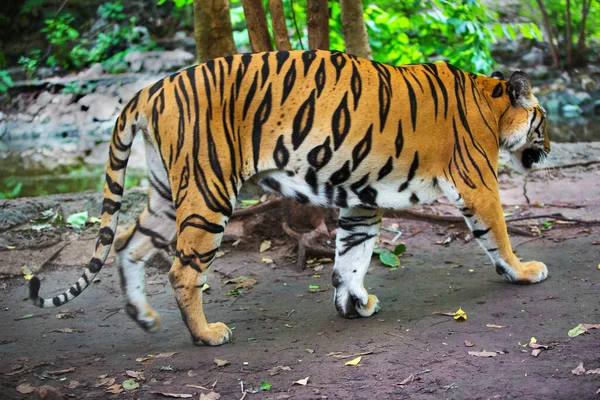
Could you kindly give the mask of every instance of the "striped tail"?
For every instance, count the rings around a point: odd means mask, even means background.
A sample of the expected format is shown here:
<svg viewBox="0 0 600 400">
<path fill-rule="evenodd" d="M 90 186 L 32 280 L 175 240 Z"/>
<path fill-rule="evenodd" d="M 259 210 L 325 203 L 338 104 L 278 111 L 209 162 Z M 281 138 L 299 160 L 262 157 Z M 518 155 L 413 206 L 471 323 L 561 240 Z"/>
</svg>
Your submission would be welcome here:
<svg viewBox="0 0 600 400">
<path fill-rule="evenodd" d="M 43 308 L 59 307 L 67 303 L 76 297 L 88 287 L 100 271 L 109 253 L 114 240 L 123 193 L 127 165 L 131 151 L 131 147 L 137 128 L 139 114 L 136 110 L 140 93 L 137 93 L 125 107 L 118 118 L 114 127 L 110 144 L 109 159 L 106 171 L 106 182 L 104 188 L 104 196 L 101 223 L 98 240 L 96 244 L 94 255 L 86 266 L 81 277 L 67 290 L 63 293 L 50 299 L 43 298 L 39 296 L 41 282 L 35 275 L 29 282 L 29 297 L 36 306 Z"/>
</svg>

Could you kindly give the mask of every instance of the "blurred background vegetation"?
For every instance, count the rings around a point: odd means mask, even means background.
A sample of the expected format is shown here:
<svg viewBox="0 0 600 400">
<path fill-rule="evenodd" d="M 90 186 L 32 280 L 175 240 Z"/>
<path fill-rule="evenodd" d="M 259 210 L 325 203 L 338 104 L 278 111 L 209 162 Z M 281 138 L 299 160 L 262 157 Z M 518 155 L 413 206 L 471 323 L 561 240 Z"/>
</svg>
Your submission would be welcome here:
<svg viewBox="0 0 600 400">
<path fill-rule="evenodd" d="M 90 135 L 70 114 L 89 111 L 91 105 L 108 103 L 111 97 L 116 99 L 115 113 L 125 99 L 114 94 L 127 84 L 124 78 L 83 80 L 82 75 L 91 70 L 105 75 L 119 77 L 138 74 L 141 70 L 132 68 L 131 55 L 137 52 L 139 60 L 165 51 L 184 50 L 192 57 L 187 64 L 192 64 L 195 53 L 193 0 L 25 0 L 4 2 L 0 11 L 0 168 L 0 198 L 69 192 L 101 188 L 103 161 L 90 165 L 89 156 L 106 149 L 98 145 L 106 142 L 113 119 L 110 109 L 106 117 L 88 117 L 85 123 L 102 125 L 101 133 Z M 554 141 L 600 140 L 596 117 L 600 112 L 600 0 L 461 0 L 363 0 L 363 9 L 373 60 L 397 65 L 444 59 L 465 70 L 486 74 L 498 69 L 507 74 L 518 67 L 524 69 L 534 78 L 538 95 L 553 119 Z M 307 0 L 283 0 L 285 21 L 293 49 L 307 49 Z M 250 46 L 241 0 L 229 0 L 235 46 L 239 52 L 250 52 Z M 344 50 L 339 1 L 329 0 L 330 49 Z M 143 174 L 128 176 L 130 185 L 143 184 Z M 170 72 L 168 66 L 154 72 L 153 80 Z M 263 0 L 270 31 L 271 21 L 267 0 Z M 48 81 L 52 77 L 63 81 Z M 56 102 L 58 108 L 48 107 Z"/>
</svg>

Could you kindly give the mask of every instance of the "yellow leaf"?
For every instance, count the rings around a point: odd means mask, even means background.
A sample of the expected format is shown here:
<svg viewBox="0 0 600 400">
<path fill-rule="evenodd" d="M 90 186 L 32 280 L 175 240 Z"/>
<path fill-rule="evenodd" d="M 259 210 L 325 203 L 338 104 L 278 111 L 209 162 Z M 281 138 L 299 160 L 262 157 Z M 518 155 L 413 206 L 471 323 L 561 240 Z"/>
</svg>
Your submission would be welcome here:
<svg viewBox="0 0 600 400">
<path fill-rule="evenodd" d="M 261 261 L 265 263 L 270 264 L 274 262 L 273 259 L 267 257 L 263 257 Z"/>
<path fill-rule="evenodd" d="M 459 308 L 455 313 L 454 315 L 454 319 L 457 321 L 465 321 L 467 318 L 467 314 L 461 309 L 463 308 Z"/>
<path fill-rule="evenodd" d="M 361 362 L 362 358 L 361 356 L 358 357 L 349 361 L 344 364 L 347 366 L 359 366 L 357 365 Z"/>
<path fill-rule="evenodd" d="M 204 292 L 210 289 L 210 286 L 208 284 L 204 283 L 201 289 L 202 292 Z"/>
<path fill-rule="evenodd" d="M 535 344 L 537 343 L 537 339 L 535 337 L 531 337 L 529 344 Z"/>
<path fill-rule="evenodd" d="M 262 242 L 259 248 L 259 252 L 261 253 L 267 251 L 271 246 L 271 241 L 267 240 L 266 240 Z"/>
<path fill-rule="evenodd" d="M 29 267 L 25 266 L 22 267 L 22 272 L 25 280 L 31 280 L 34 275 L 33 274 Z"/>
</svg>

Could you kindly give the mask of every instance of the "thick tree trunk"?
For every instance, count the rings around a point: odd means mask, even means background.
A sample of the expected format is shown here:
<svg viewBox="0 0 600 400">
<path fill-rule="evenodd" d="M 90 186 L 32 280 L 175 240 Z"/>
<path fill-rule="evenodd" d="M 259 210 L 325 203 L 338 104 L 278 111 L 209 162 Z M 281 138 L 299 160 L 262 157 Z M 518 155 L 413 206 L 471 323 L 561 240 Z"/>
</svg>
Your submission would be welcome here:
<svg viewBox="0 0 600 400">
<path fill-rule="evenodd" d="M 272 51 L 273 49 L 266 18 L 265 12 L 261 0 L 243 0 L 242 3 L 252 51 L 255 52 Z"/>
<path fill-rule="evenodd" d="M 194 0 L 194 25 L 198 64 L 214 58 L 236 53 L 236 50 L 233 38 L 233 33 L 229 10 L 229 0 Z"/>
<path fill-rule="evenodd" d="M 282 0 L 269 0 L 269 9 L 271 16 L 274 38 L 277 50 L 291 50 L 291 46 L 287 30 L 283 8 Z"/>
<path fill-rule="evenodd" d="M 553 67 L 557 68 L 559 67 L 558 54 L 553 42 L 553 37 L 550 23 L 548 15 L 544 5 L 543 4 L 542 0 L 536 0 L 539 8 L 542 15 L 542 19 L 544 30 L 546 33 L 547 39 L 550 46 L 553 63 Z"/>
<path fill-rule="evenodd" d="M 570 0 L 566 0 L 566 29 L 565 38 L 567 54 L 567 68 L 570 69 L 573 67 L 573 61 L 572 38 L 571 15 L 571 4 Z"/>
<path fill-rule="evenodd" d="M 362 0 L 340 0 L 342 25 L 342 30 L 345 43 L 345 51 L 356 56 L 371 59 L 372 55 L 365 23 Z"/>
<path fill-rule="evenodd" d="M 329 11 L 328 9 L 327 0 L 307 0 L 307 23 L 308 31 L 309 49 L 323 49 L 327 50 L 330 48 L 329 31 Z"/>
</svg>

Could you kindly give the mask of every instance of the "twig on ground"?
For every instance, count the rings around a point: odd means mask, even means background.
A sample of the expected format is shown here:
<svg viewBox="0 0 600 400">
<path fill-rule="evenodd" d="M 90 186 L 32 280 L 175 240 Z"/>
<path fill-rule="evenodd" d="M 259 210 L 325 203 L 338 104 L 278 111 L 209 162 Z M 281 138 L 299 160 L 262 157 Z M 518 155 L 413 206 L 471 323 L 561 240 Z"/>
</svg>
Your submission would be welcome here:
<svg viewBox="0 0 600 400">
<path fill-rule="evenodd" d="M 281 206 L 283 198 L 277 198 L 252 206 L 241 209 L 235 210 L 232 215 L 232 218 L 243 216 L 252 215 L 270 210 L 271 209 Z"/>
<path fill-rule="evenodd" d="M 573 163 L 547 168 L 540 168 L 532 169 L 528 172 L 531 173 L 545 171 L 551 171 L 557 169 L 565 169 L 577 167 L 585 167 L 597 164 L 600 164 L 600 160 L 592 160 L 590 161 Z"/>
</svg>

